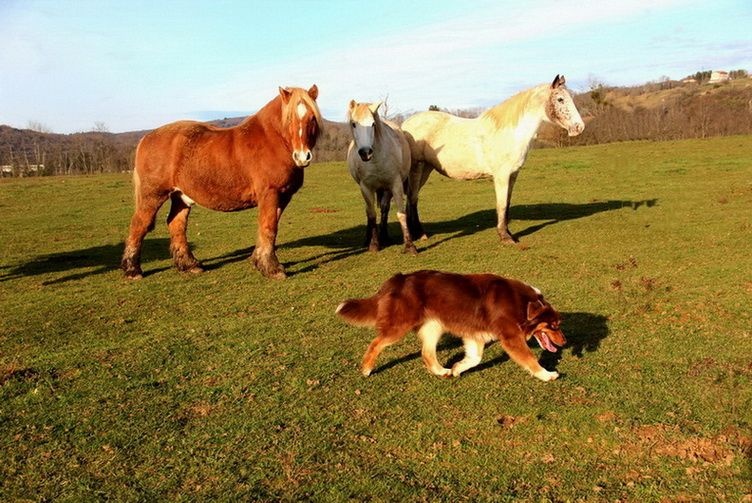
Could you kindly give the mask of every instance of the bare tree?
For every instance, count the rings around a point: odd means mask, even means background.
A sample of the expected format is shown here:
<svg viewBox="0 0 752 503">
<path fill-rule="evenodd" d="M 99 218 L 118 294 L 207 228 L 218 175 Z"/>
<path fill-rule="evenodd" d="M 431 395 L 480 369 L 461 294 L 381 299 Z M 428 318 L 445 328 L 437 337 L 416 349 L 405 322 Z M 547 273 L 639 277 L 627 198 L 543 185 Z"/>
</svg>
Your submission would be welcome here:
<svg viewBox="0 0 752 503">
<path fill-rule="evenodd" d="M 106 124 L 102 121 L 96 121 L 92 129 L 92 132 L 105 133 L 110 133 L 109 129 Z"/>
<path fill-rule="evenodd" d="M 39 121 L 29 120 L 27 125 L 27 129 L 41 133 L 50 134 L 48 133 L 53 133 L 52 129 L 47 126 Z"/>
</svg>

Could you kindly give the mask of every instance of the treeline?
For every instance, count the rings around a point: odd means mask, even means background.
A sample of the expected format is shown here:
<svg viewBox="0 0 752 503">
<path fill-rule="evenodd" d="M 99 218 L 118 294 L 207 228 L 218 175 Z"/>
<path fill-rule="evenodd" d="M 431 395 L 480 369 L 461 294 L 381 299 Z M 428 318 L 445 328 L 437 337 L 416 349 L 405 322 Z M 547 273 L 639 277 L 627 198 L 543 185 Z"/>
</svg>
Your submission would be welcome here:
<svg viewBox="0 0 752 503">
<path fill-rule="evenodd" d="M 586 123 L 585 131 L 578 137 L 568 137 L 560 127 L 543 126 L 535 145 L 545 147 L 583 145 L 634 140 L 669 140 L 752 133 L 752 79 L 746 78 L 746 71 L 734 71 L 737 80 L 719 84 L 690 84 L 666 79 L 638 86 L 624 88 L 593 84 L 588 92 L 576 95 L 574 99 Z M 93 132 L 64 135 L 0 126 L 0 175 L 5 176 L 34 176 L 128 171 L 133 167 L 135 148 L 139 140 L 147 131 L 114 134 L 106 132 Z M 320 162 L 345 160 L 350 135 L 347 124 L 327 121 L 314 153 L 315 159 Z M 448 111 L 459 116 L 474 117 L 481 113 L 480 109 Z M 227 127 L 236 124 L 240 118 L 215 121 L 218 126 Z M 407 116 L 391 116 L 392 120 L 400 124 Z"/>
<path fill-rule="evenodd" d="M 108 133 L 79 133 L 67 135 L 45 133 L 29 130 L 22 130 L 0 125 L 0 165 L 3 176 L 31 176 L 77 174 L 86 174 L 123 171 L 131 168 L 139 133 L 131 133 L 120 135 Z"/>
</svg>

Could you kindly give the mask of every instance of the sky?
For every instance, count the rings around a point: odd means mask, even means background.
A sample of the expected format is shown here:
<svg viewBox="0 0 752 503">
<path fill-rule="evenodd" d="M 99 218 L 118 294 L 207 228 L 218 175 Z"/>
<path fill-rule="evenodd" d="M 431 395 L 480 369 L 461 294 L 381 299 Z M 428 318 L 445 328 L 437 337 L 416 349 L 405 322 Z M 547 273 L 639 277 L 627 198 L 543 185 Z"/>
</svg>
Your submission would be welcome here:
<svg viewBox="0 0 752 503">
<path fill-rule="evenodd" d="M 205 120 L 250 115 L 276 96 L 279 86 L 319 87 L 318 104 L 325 118 L 343 122 L 348 102 L 387 100 L 389 114 L 416 112 L 434 105 L 450 109 L 487 108 L 524 89 L 552 80 L 556 74 L 564 74 L 569 88 L 579 93 L 595 82 L 623 87 L 668 77 L 678 79 L 705 69 L 746 69 L 752 73 L 752 0 L 619 0 L 332 0 L 216 1 L 0 0 L 0 123 L 23 129 L 35 124 L 57 133 L 88 131 L 102 125 L 112 132 L 150 129 L 180 119 Z"/>
</svg>

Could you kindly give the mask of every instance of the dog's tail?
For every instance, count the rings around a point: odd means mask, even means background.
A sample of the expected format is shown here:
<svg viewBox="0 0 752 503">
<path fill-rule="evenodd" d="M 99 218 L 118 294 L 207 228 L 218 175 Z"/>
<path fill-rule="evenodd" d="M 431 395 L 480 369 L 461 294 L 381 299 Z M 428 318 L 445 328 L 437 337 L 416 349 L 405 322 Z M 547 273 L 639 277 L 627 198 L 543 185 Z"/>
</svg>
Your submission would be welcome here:
<svg viewBox="0 0 752 503">
<path fill-rule="evenodd" d="M 341 317 L 347 322 L 352 325 L 357 326 L 371 327 L 375 326 L 377 318 L 378 303 L 379 295 L 373 297 L 361 299 L 354 299 L 346 300 L 337 307 L 335 313 Z"/>
</svg>

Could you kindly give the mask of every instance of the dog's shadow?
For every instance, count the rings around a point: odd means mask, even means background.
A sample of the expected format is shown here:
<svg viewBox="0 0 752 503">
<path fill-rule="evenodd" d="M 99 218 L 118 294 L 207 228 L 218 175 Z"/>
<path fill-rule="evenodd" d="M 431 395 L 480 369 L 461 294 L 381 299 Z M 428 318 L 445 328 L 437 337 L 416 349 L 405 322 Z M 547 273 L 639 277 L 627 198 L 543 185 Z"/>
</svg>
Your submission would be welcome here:
<svg viewBox="0 0 752 503">
<path fill-rule="evenodd" d="M 566 352 L 580 359 L 586 353 L 597 351 L 600 347 L 601 341 L 609 335 L 608 318 L 603 315 L 584 312 L 562 312 L 562 329 L 567 340 L 566 345 L 555 353 L 543 351 L 538 363 L 548 370 L 554 370 Z M 420 358 L 422 352 L 418 351 L 392 360 L 375 369 L 371 374 L 378 374 L 400 364 Z M 485 361 L 463 373 L 463 375 L 479 372 L 505 362 L 511 358 L 503 351 L 502 354 L 489 360 Z M 437 353 L 455 350 L 462 347 L 462 340 L 455 337 L 444 337 L 437 347 Z M 450 368 L 464 357 L 464 353 L 461 351 L 452 355 L 446 363 L 446 367 Z M 537 348 L 538 344 L 533 337 L 528 342 L 529 346 Z M 491 342 L 486 347 L 495 343 Z"/>
</svg>

